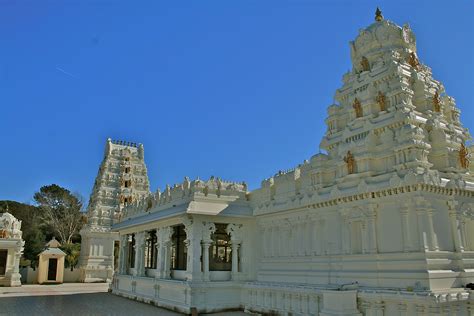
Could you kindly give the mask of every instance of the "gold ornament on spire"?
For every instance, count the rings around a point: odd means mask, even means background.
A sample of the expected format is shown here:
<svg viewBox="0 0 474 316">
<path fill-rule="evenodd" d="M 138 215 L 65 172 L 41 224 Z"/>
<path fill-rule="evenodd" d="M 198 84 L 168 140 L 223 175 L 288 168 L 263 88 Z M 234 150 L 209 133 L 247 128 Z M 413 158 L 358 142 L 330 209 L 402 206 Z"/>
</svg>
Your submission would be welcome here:
<svg viewBox="0 0 474 316">
<path fill-rule="evenodd" d="M 461 146 L 459 152 L 459 159 L 461 167 L 465 169 L 469 168 L 470 163 L 469 158 L 469 152 L 463 143 L 461 143 Z"/>
<path fill-rule="evenodd" d="M 440 112 L 441 110 L 441 102 L 440 97 L 438 91 L 436 91 L 434 95 L 432 100 L 433 106 L 435 112 Z"/>
<path fill-rule="evenodd" d="M 356 115 L 356 118 L 362 117 L 363 116 L 362 107 L 360 102 L 356 97 L 354 100 L 353 107 L 355 111 Z"/>
<path fill-rule="evenodd" d="M 383 20 L 384 18 L 382 14 L 382 12 L 377 6 L 375 14 L 375 21 L 379 22 Z"/>
<path fill-rule="evenodd" d="M 379 90 L 377 97 L 376 96 L 376 101 L 378 104 L 380 108 L 380 111 L 385 111 L 386 109 L 386 98 L 384 94 L 380 91 Z"/>
</svg>

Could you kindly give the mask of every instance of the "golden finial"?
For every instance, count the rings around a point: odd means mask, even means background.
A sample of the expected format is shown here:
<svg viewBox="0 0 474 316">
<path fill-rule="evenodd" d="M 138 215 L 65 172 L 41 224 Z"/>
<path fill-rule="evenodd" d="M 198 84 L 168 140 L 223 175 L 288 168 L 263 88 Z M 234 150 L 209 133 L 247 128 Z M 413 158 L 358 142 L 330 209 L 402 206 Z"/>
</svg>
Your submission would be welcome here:
<svg viewBox="0 0 474 316">
<path fill-rule="evenodd" d="M 375 13 L 375 21 L 379 22 L 383 20 L 384 18 L 382 14 L 382 12 L 379 8 L 378 6 Z"/>
</svg>

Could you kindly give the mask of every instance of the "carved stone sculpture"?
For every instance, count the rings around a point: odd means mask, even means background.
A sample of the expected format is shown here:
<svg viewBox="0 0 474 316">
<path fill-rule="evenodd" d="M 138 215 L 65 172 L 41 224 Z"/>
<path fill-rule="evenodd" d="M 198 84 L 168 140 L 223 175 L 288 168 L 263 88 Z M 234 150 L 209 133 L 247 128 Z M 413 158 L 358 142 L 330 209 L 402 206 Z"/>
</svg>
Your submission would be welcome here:
<svg viewBox="0 0 474 316">
<path fill-rule="evenodd" d="M 380 108 L 380 111 L 385 111 L 386 109 L 386 98 L 384 94 L 380 91 L 379 90 L 377 97 L 376 96 L 376 101 Z"/>
<path fill-rule="evenodd" d="M 354 100 L 353 107 L 355 111 L 357 119 L 358 118 L 363 116 L 361 103 L 360 102 L 356 97 Z"/>
<path fill-rule="evenodd" d="M 469 153 L 467 149 L 463 143 L 462 142 L 459 152 L 459 159 L 461 167 L 466 169 L 469 168 L 470 163 L 469 158 Z"/>
<path fill-rule="evenodd" d="M 409 53 L 408 62 L 414 69 L 418 70 L 418 69 L 420 65 L 419 61 L 415 53 L 413 52 Z"/>
<path fill-rule="evenodd" d="M 345 157 L 344 158 L 344 162 L 345 162 L 347 166 L 348 174 L 353 174 L 355 170 L 355 159 L 351 151 L 348 151 Z"/>
<path fill-rule="evenodd" d="M 370 65 L 368 59 L 364 56 L 363 56 L 360 63 L 362 70 L 363 71 L 370 71 Z"/>
<path fill-rule="evenodd" d="M 441 110 L 441 102 L 440 97 L 438 91 L 436 91 L 434 95 L 432 100 L 433 106 L 433 108 L 435 112 L 440 112 Z"/>
</svg>

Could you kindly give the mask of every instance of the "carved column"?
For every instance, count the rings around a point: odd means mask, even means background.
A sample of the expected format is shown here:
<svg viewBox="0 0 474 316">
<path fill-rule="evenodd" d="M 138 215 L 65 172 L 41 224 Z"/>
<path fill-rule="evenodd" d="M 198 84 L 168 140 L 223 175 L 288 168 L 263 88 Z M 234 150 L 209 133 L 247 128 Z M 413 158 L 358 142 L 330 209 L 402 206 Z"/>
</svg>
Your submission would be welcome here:
<svg viewBox="0 0 474 316">
<path fill-rule="evenodd" d="M 203 261 L 203 265 L 202 269 L 203 273 L 203 280 L 206 281 L 210 281 L 209 262 L 209 248 L 213 241 L 212 240 L 212 234 L 215 232 L 216 228 L 214 223 L 207 222 L 203 222 L 202 233 L 203 231 L 202 238 L 203 256 L 202 254 Z"/>
<path fill-rule="evenodd" d="M 408 204 L 407 204 L 400 209 L 401 219 L 402 237 L 403 247 L 403 251 L 408 253 L 411 249 L 411 239 L 409 225 L 408 216 L 409 212 L 409 208 Z"/>
<path fill-rule="evenodd" d="M 233 223 L 227 225 L 226 232 L 231 236 L 232 258 L 232 267 L 231 276 L 232 280 L 238 280 L 239 272 L 238 261 L 239 263 L 239 249 L 242 242 L 242 226 L 237 224 L 231 224 Z"/>
<path fill-rule="evenodd" d="M 349 254 L 351 253 L 350 240 L 350 222 L 348 217 L 349 211 L 348 209 L 343 209 L 341 212 L 341 245 L 342 253 L 345 254 Z"/>
<path fill-rule="evenodd" d="M 268 241 L 269 237 L 268 236 L 268 232 L 269 228 L 266 225 L 262 224 L 262 254 L 265 258 L 269 256 L 268 245 Z"/>
<path fill-rule="evenodd" d="M 425 198 L 421 197 L 416 197 L 415 199 L 418 218 L 420 232 L 420 236 L 423 245 L 422 251 L 430 250 L 435 251 L 439 250 L 437 238 L 434 228 L 433 217 L 433 210 L 430 206 L 429 202 Z"/>
<path fill-rule="evenodd" d="M 312 255 L 313 249 L 313 238 L 312 240 L 313 232 L 313 222 L 311 217 L 307 217 L 307 219 L 305 225 L 305 235 L 304 240 L 305 238 L 305 243 L 306 247 L 305 248 L 305 255 L 309 256 Z"/>
<path fill-rule="evenodd" d="M 464 246 L 463 241 L 461 235 L 461 230 L 460 223 L 458 215 L 456 208 L 458 204 L 458 202 L 454 200 L 449 200 L 448 202 L 447 200 L 448 209 L 448 213 L 450 221 L 450 224 L 452 235 L 454 246 L 454 250 L 457 252 L 463 252 L 464 250 Z"/>
<path fill-rule="evenodd" d="M 377 244 L 376 223 L 377 211 L 378 205 L 376 204 L 369 204 L 369 213 L 367 217 L 368 239 L 368 252 L 371 253 L 377 253 L 378 249 L 377 248 Z"/>
<path fill-rule="evenodd" d="M 186 239 L 184 242 L 187 248 L 187 259 L 186 280 L 202 280 L 201 263 L 201 249 L 202 227 L 202 223 L 191 219 L 185 216 L 183 223 L 185 225 Z"/>
<path fill-rule="evenodd" d="M 126 252 L 128 244 L 128 235 L 121 235 L 120 238 L 120 243 L 119 262 L 119 273 L 122 274 L 127 274 L 127 266 L 126 261 L 127 257 Z"/>
<path fill-rule="evenodd" d="M 172 227 L 165 227 L 160 229 L 161 243 L 160 241 L 161 248 L 161 252 L 162 256 L 160 269 L 161 271 L 161 278 L 169 279 L 170 277 L 171 259 L 171 253 L 170 249 L 171 243 L 171 236 L 172 238 L 173 231 Z"/>
<path fill-rule="evenodd" d="M 143 231 L 135 234 L 135 275 L 138 276 L 145 276 L 144 260 L 145 238 L 145 232 Z"/>
<path fill-rule="evenodd" d="M 278 239 L 279 235 L 278 234 L 278 227 L 276 223 L 274 222 L 272 222 L 272 226 L 273 224 L 271 231 L 272 232 L 271 237 L 271 256 L 273 257 L 277 257 L 278 255 L 278 246 L 279 248 Z"/>
</svg>

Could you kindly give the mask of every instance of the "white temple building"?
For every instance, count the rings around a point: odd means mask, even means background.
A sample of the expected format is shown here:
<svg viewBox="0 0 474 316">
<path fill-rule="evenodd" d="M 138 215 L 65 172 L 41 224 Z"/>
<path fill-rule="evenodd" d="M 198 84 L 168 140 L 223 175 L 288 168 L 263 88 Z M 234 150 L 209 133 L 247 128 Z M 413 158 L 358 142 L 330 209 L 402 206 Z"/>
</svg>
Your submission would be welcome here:
<svg viewBox="0 0 474 316">
<path fill-rule="evenodd" d="M 467 145 L 470 135 L 460 122 L 460 112 L 442 84 L 433 78 L 431 69 L 418 59 L 415 37 L 408 24 L 401 27 L 383 18 L 378 9 L 375 22 L 359 32 L 355 40 L 350 43 L 352 70 L 343 75 L 343 86 L 335 92 L 336 103 L 328 107 L 327 131 L 319 146 L 324 151 L 291 170 L 280 172 L 263 181 L 259 189 L 249 192 L 245 183 L 227 181 L 212 177 L 208 181 L 184 179 L 183 183 L 168 187 L 162 192 L 150 193 L 142 151 L 108 142 L 106 156 L 97 180 L 89 209 L 89 223 L 86 229 L 86 276 L 98 266 L 108 271 L 103 277 L 111 278 L 112 251 L 97 240 L 120 239 L 119 266 L 112 283 L 113 293 L 186 313 L 223 311 L 237 309 L 260 313 L 294 315 L 472 315 L 474 306 L 474 296 L 470 289 L 474 280 L 474 168 L 470 165 Z M 128 157 L 132 157 L 140 185 L 133 200 L 120 201 L 117 197 L 129 191 L 118 184 Z"/>
</svg>

